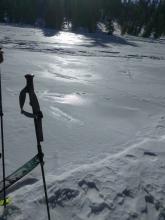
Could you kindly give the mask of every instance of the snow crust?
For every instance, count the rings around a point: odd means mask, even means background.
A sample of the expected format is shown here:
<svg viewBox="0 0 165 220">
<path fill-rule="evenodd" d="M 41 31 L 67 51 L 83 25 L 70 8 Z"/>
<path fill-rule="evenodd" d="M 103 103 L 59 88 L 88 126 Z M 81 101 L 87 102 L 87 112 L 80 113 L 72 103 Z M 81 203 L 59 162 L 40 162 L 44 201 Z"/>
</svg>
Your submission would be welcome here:
<svg viewBox="0 0 165 220">
<path fill-rule="evenodd" d="M 110 37 L 100 33 L 90 34 L 62 32 L 56 33 L 51 30 L 0 25 L 0 41 L 3 46 L 5 54 L 5 61 L 2 67 L 2 78 L 4 114 L 7 175 L 12 172 L 36 154 L 36 144 L 33 121 L 23 117 L 20 113 L 18 102 L 18 94 L 25 84 L 24 74 L 35 73 L 35 86 L 44 116 L 43 124 L 45 140 L 43 144 L 43 150 L 45 154 L 45 165 L 52 219 L 64 220 L 131 220 L 135 219 L 142 220 L 161 220 L 165 219 L 165 100 L 165 61 L 165 39 L 157 40 L 138 38 L 128 36 L 124 37 L 117 35 Z M 7 208 L 7 220 L 23 220 L 30 219 L 43 220 L 47 219 L 40 169 L 37 169 L 13 187 L 9 192 L 13 199 L 13 203 Z"/>
</svg>

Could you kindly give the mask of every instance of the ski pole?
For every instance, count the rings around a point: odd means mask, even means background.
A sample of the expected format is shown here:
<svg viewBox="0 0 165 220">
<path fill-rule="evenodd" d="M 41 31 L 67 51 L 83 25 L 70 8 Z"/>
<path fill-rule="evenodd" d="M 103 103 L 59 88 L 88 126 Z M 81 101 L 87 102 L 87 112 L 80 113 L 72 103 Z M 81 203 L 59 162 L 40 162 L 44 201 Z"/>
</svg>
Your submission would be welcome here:
<svg viewBox="0 0 165 220">
<path fill-rule="evenodd" d="M 35 131 L 36 135 L 37 143 L 37 147 L 40 163 L 44 189 L 46 205 L 47 208 L 48 220 L 50 220 L 50 214 L 48 198 L 46 182 L 44 167 L 44 163 L 43 159 L 44 155 L 42 151 L 41 141 L 42 142 L 43 142 L 43 138 L 42 121 L 43 115 L 40 109 L 39 103 L 36 95 L 34 91 L 34 87 L 33 82 L 34 75 L 33 75 L 27 74 L 29 75 L 25 75 L 26 81 L 26 86 L 20 93 L 19 100 L 21 111 L 21 113 L 25 115 L 26 117 L 33 118 L 34 120 Z M 32 108 L 32 113 L 30 113 L 26 111 L 23 109 L 25 102 L 26 98 L 26 94 L 29 94 L 30 104 Z"/>
<path fill-rule="evenodd" d="M 4 132 L 3 119 L 3 115 L 2 100 L 2 94 L 1 77 L 2 73 L 1 72 L 1 68 L 0 70 L 0 111 L 1 127 L 1 138 L 2 154 L 2 162 L 3 178 L 3 194 L 4 204 L 4 208 L 6 208 L 6 192 L 5 177 L 6 176 L 5 173 L 5 157 L 4 142 Z M 0 63 L 4 62 L 3 61 L 3 53 L 0 47 Z"/>
</svg>

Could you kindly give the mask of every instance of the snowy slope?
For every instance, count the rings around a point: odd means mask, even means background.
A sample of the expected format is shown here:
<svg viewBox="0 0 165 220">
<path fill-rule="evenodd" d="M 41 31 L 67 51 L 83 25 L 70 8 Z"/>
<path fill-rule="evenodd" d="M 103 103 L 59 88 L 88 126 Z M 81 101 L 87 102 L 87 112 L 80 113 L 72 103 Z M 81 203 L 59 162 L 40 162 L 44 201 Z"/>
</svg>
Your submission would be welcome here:
<svg viewBox="0 0 165 220">
<path fill-rule="evenodd" d="M 7 174 L 9 174 L 33 156 L 36 152 L 36 144 L 33 121 L 22 116 L 19 109 L 18 102 L 19 91 L 24 87 L 25 83 L 24 75 L 28 73 L 35 73 L 35 86 L 44 116 L 43 124 L 45 140 L 43 144 L 45 156 L 49 196 L 50 200 L 52 219 L 84 220 L 89 219 L 103 220 L 116 219 L 126 220 L 131 219 L 160 220 L 165 219 L 164 209 L 165 183 L 164 179 L 165 169 L 164 157 L 165 133 L 165 91 L 164 87 L 165 77 L 165 41 L 130 37 L 122 38 L 118 35 L 111 37 L 101 34 L 89 34 L 62 32 L 56 33 L 51 30 L 42 30 L 31 28 L 8 26 L 0 25 L 0 41 L 4 48 L 5 54 L 5 61 L 2 66 L 3 82 L 3 98 L 5 118 L 5 134 Z M 40 170 L 38 168 L 12 189 L 13 203 L 8 209 L 9 214 L 8 219 L 46 219 L 46 209 L 43 203 L 43 193 Z"/>
</svg>

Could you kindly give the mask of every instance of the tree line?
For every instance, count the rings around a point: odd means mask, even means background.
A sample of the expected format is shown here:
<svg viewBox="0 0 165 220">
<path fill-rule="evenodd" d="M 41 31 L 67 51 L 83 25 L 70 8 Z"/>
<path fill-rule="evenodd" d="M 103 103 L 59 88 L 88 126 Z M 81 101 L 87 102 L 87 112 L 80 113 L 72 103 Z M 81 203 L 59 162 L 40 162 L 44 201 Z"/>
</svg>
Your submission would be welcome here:
<svg viewBox="0 0 165 220">
<path fill-rule="evenodd" d="M 0 0 L 0 22 L 8 22 L 15 23 L 44 25 L 44 26 L 61 30 L 65 26 L 66 26 L 74 30 L 81 28 L 83 28 L 90 32 L 95 32 L 97 29 L 97 25 L 100 21 L 105 24 L 108 34 L 113 34 L 114 28 L 114 24 L 118 25 L 121 31 L 121 34 L 129 34 L 137 36 L 141 35 L 144 37 L 150 37 L 151 35 L 157 38 L 165 34 L 165 0 Z"/>
</svg>

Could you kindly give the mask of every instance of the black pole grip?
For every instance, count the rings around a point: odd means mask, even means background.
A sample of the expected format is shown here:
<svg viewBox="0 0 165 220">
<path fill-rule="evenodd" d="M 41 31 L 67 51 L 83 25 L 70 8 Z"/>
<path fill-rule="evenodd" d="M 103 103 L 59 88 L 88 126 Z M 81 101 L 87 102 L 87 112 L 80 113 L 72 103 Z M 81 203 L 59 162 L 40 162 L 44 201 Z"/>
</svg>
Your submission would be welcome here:
<svg viewBox="0 0 165 220">
<path fill-rule="evenodd" d="M 2 63 L 4 61 L 2 48 L 0 46 L 0 63 Z"/>
<path fill-rule="evenodd" d="M 34 91 L 34 86 L 33 81 L 34 75 L 32 74 L 27 74 L 26 76 L 25 74 L 26 82 L 26 87 L 29 93 L 29 91 Z"/>
</svg>

